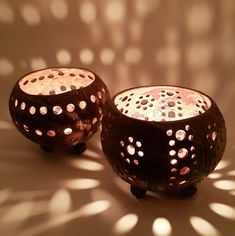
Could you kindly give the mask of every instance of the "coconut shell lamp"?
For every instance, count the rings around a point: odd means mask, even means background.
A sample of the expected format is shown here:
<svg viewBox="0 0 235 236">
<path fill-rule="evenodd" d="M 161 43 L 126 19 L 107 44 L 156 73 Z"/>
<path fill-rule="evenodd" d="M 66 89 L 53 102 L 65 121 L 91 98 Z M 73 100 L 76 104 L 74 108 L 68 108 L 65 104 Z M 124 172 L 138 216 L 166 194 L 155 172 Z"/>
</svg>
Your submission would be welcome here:
<svg viewBox="0 0 235 236">
<path fill-rule="evenodd" d="M 78 152 L 83 152 L 85 149 L 85 142 L 98 130 L 102 117 L 103 109 L 109 97 L 108 91 L 102 80 L 94 73 L 85 69 L 73 68 L 49 68 L 33 72 L 24 76 L 16 83 L 10 95 L 9 104 L 10 113 L 13 121 L 19 131 L 27 138 L 37 143 L 46 151 L 51 151 L 55 148 L 73 148 Z"/>
<path fill-rule="evenodd" d="M 174 192 L 178 192 L 184 195 L 193 195 L 197 190 L 196 185 L 212 172 L 220 160 L 224 151 L 226 143 L 226 132 L 225 123 L 222 115 L 214 101 L 208 96 L 198 91 L 182 87 L 166 86 L 148 86 L 132 88 L 119 93 L 113 99 L 108 102 L 102 123 L 102 130 L 101 137 L 103 150 L 109 162 L 118 176 L 130 184 L 131 193 L 139 198 L 144 196 L 147 190 L 153 191 Z"/>
</svg>

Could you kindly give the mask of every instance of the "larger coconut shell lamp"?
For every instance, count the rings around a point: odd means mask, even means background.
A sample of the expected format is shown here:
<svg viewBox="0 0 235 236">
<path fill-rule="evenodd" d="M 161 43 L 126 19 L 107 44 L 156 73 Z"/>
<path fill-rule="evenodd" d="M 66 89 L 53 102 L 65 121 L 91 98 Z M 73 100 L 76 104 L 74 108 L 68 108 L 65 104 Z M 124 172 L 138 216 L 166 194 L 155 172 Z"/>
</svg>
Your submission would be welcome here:
<svg viewBox="0 0 235 236">
<path fill-rule="evenodd" d="M 196 191 L 196 185 L 212 172 L 219 162 L 225 149 L 226 139 L 226 132 L 225 123 L 222 114 L 213 100 L 208 96 L 198 91 L 182 87 L 168 86 L 147 86 L 145 87 L 138 87 L 129 89 L 119 93 L 108 103 L 103 120 L 103 128 L 101 136 L 103 150 L 107 158 L 117 175 L 130 184 L 131 192 L 137 197 L 143 197 L 147 191 L 180 192 L 184 195 L 193 195 Z"/>
<path fill-rule="evenodd" d="M 109 93 L 103 81 L 94 73 L 88 70 L 76 68 L 49 68 L 30 73 L 22 77 L 15 85 L 10 96 L 9 103 L 10 114 L 14 123 L 19 131 L 27 138 L 37 143 L 46 151 L 51 151 L 56 148 L 74 148 L 78 153 L 85 151 L 85 142 L 98 130 L 102 117 L 103 109 L 109 97 Z"/>
</svg>

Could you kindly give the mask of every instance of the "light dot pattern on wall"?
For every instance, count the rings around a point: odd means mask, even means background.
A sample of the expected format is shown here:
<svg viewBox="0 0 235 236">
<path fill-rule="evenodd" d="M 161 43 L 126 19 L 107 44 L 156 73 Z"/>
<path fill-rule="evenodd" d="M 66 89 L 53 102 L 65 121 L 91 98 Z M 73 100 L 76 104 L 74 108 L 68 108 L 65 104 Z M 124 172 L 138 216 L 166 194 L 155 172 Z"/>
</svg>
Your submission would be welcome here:
<svg viewBox="0 0 235 236">
<path fill-rule="evenodd" d="M 1 1 L 0 4 L 0 22 L 4 23 L 8 23 L 6 24 L 14 22 L 15 17 L 13 9 L 5 2 Z"/>
<path fill-rule="evenodd" d="M 51 11 L 53 16 L 57 19 L 61 20 L 65 20 L 68 15 L 68 9 L 66 1 L 62 0 L 52 0 L 50 5 L 50 9 Z"/>
<path fill-rule="evenodd" d="M 36 7 L 35 7 L 32 5 L 24 5 L 21 10 L 22 16 L 26 23 L 31 26 L 35 26 L 39 24 L 41 19 L 40 13 L 39 12 Z"/>
<path fill-rule="evenodd" d="M 96 8 L 93 2 L 91 1 L 84 1 L 80 7 L 79 6 L 80 16 L 83 22 L 88 23 L 86 24 L 93 23 L 96 19 Z"/>
<path fill-rule="evenodd" d="M 114 51 L 108 48 L 106 48 L 102 50 L 100 54 L 100 58 L 101 62 L 105 65 L 110 65 L 114 62 L 115 56 L 115 55 Z"/>
<path fill-rule="evenodd" d="M 65 49 L 61 49 L 57 52 L 56 56 L 57 60 L 62 66 L 66 66 L 66 65 L 70 64 L 71 60 L 71 55 L 69 51 Z"/>
<path fill-rule="evenodd" d="M 111 2 L 110 0 L 106 6 L 105 12 L 106 14 L 107 20 L 112 22 L 114 23 L 118 23 L 124 20 L 124 19 L 126 12 L 125 6 L 123 2 L 121 1 L 111 0 Z"/>
<path fill-rule="evenodd" d="M 0 58 L 0 75 L 4 76 L 8 76 L 12 74 L 14 71 L 14 64 L 13 66 L 12 62 L 5 58 Z"/>
<path fill-rule="evenodd" d="M 45 60 L 42 58 L 38 57 L 36 58 L 32 58 L 30 62 L 30 67 L 31 65 L 32 70 L 37 70 L 41 69 L 46 68 L 47 65 Z"/>
<path fill-rule="evenodd" d="M 124 55 L 126 62 L 130 64 L 134 64 L 138 63 L 141 59 L 142 57 L 142 53 L 140 49 L 136 48 L 131 48 L 127 49 L 127 50 Z"/>
<path fill-rule="evenodd" d="M 93 61 L 94 57 L 93 53 L 90 49 L 86 48 L 84 49 L 82 49 L 79 54 L 80 59 L 82 63 L 86 65 L 90 65 Z"/>
</svg>

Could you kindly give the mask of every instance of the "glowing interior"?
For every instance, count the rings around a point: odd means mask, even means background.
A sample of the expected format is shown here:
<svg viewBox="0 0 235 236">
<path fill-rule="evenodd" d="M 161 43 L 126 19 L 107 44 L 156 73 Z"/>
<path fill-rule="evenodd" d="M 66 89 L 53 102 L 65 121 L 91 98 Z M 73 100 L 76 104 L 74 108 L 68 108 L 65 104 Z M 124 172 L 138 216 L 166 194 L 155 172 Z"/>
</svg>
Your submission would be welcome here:
<svg viewBox="0 0 235 236">
<path fill-rule="evenodd" d="M 211 104 L 210 99 L 206 96 L 198 92 L 188 89 L 176 87 L 166 86 L 151 86 L 149 87 L 142 87 L 128 90 L 124 92 L 119 94 L 114 98 L 114 102 L 119 111 L 125 115 L 136 119 L 154 121 L 172 121 L 185 119 L 199 115 L 203 113 L 210 108 Z"/>
<path fill-rule="evenodd" d="M 81 69 L 75 68 L 51 68 L 53 69 L 48 69 L 37 71 L 27 75 L 19 81 L 19 86 L 25 93 L 33 95 L 50 95 L 61 94 L 73 90 L 88 86 L 95 80 L 95 76 L 92 72 Z"/>
</svg>

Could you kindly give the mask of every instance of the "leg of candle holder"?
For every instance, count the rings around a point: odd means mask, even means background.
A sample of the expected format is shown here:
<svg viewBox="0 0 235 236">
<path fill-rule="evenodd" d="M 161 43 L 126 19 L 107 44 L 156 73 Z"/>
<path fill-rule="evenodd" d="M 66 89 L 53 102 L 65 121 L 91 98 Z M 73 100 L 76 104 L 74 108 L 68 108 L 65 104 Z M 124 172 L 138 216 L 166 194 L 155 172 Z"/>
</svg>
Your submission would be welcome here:
<svg viewBox="0 0 235 236">
<path fill-rule="evenodd" d="M 42 150 L 46 152 L 53 152 L 54 148 L 53 150 L 53 147 L 42 145 L 41 146 Z"/>
<path fill-rule="evenodd" d="M 87 148 L 86 143 L 81 143 L 77 144 L 73 146 L 73 150 L 75 154 L 82 154 Z"/>
<path fill-rule="evenodd" d="M 183 196 L 188 197 L 194 195 L 197 191 L 197 186 L 195 185 L 190 185 L 192 186 L 188 186 L 188 187 L 181 190 L 182 197 Z"/>
<path fill-rule="evenodd" d="M 138 198 L 143 198 L 146 194 L 147 190 L 141 188 L 131 185 L 130 188 L 131 193 L 137 198 L 140 199 Z"/>
</svg>

